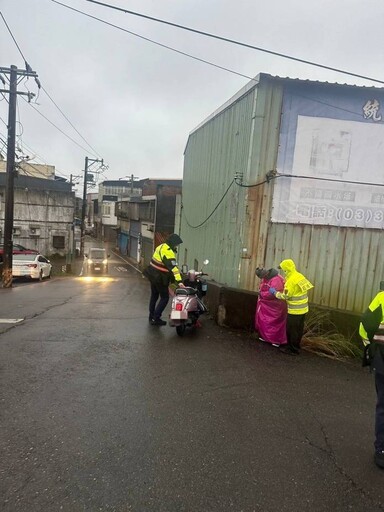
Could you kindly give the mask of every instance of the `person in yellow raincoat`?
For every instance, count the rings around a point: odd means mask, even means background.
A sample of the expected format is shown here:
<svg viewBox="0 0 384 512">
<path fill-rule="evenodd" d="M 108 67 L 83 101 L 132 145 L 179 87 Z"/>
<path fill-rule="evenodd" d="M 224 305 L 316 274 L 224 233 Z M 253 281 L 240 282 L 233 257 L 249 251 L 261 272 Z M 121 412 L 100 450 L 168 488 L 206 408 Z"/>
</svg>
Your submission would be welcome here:
<svg viewBox="0 0 384 512">
<path fill-rule="evenodd" d="M 281 262 L 279 266 L 284 272 L 285 276 L 285 284 L 283 292 L 279 292 L 273 287 L 268 290 L 278 299 L 286 301 L 287 305 L 287 346 L 279 348 L 284 352 L 294 355 L 298 355 L 300 351 L 301 340 L 303 335 L 305 317 L 309 309 L 308 304 L 308 291 L 313 288 L 313 285 L 304 275 L 297 271 L 295 263 L 292 259 L 286 259 Z"/>
<path fill-rule="evenodd" d="M 380 286 L 380 290 L 371 302 L 362 317 L 359 329 L 359 333 L 366 348 L 365 347 L 363 366 L 370 366 L 375 375 L 375 384 L 377 397 L 375 415 L 375 446 L 374 462 L 379 468 L 384 469 L 384 281 Z"/>
</svg>

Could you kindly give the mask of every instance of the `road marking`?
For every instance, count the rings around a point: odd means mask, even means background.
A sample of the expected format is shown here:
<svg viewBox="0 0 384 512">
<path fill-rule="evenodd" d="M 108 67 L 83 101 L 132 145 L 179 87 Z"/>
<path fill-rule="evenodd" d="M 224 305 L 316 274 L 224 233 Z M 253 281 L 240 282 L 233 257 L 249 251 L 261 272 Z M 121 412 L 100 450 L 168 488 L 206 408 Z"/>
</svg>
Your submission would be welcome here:
<svg viewBox="0 0 384 512">
<path fill-rule="evenodd" d="M 1 319 L 0 317 L 0 323 L 9 323 L 9 324 L 22 322 L 24 319 L 25 318 L 17 319 Z"/>
<path fill-rule="evenodd" d="M 115 267 L 116 270 L 120 272 L 127 272 L 128 270 L 124 267 L 118 266 L 120 267 Z"/>
<path fill-rule="evenodd" d="M 141 270 L 140 270 L 133 265 L 128 261 L 120 255 L 112 250 L 111 251 L 114 255 L 122 260 L 128 265 L 138 272 L 138 273 L 142 274 Z"/>
</svg>

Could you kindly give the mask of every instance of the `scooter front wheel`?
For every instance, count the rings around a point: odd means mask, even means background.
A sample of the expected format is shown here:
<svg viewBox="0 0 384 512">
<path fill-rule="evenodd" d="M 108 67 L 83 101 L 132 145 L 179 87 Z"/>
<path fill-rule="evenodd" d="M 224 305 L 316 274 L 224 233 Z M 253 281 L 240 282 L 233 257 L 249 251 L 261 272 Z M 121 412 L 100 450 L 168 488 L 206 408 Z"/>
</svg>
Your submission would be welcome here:
<svg viewBox="0 0 384 512">
<path fill-rule="evenodd" d="M 181 323 L 181 324 L 176 326 L 176 331 L 178 335 L 182 337 L 184 334 L 186 329 L 186 325 L 185 323 Z"/>
</svg>

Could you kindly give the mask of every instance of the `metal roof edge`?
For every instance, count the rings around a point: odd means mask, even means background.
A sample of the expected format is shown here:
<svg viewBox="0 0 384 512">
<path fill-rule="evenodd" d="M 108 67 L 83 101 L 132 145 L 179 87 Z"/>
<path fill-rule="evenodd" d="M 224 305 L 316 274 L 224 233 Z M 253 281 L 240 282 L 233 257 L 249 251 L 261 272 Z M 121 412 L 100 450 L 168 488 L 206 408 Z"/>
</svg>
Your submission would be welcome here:
<svg viewBox="0 0 384 512">
<path fill-rule="evenodd" d="M 235 94 L 194 128 L 189 134 L 183 154 L 185 155 L 189 141 L 191 135 L 194 133 L 208 122 L 217 116 L 242 97 L 254 88 L 258 86 L 263 79 L 269 80 L 277 82 L 294 83 L 294 82 L 328 86 L 369 89 L 380 90 L 384 90 L 384 87 L 366 86 L 344 83 L 333 82 L 313 80 L 297 78 L 283 77 L 273 75 L 261 72 L 252 79 Z"/>
<path fill-rule="evenodd" d="M 191 135 L 201 127 L 211 120 L 217 116 L 231 105 L 237 101 L 243 96 L 248 93 L 253 89 L 257 87 L 263 77 L 268 77 L 271 75 L 266 75 L 260 72 L 256 77 L 252 79 L 236 93 L 206 118 L 193 129 L 189 134 L 189 136 Z"/>
</svg>

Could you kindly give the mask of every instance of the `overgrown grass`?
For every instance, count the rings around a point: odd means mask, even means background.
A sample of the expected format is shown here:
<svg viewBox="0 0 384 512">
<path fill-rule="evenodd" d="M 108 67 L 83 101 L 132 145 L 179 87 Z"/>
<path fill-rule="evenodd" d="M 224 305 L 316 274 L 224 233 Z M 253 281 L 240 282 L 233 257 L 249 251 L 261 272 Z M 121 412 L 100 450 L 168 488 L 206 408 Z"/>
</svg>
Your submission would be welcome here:
<svg viewBox="0 0 384 512">
<path fill-rule="evenodd" d="M 339 332 L 334 324 L 330 321 L 328 311 L 317 311 L 310 313 L 306 319 L 305 330 L 301 345 L 304 350 L 326 357 L 338 360 L 344 360 L 354 358 L 361 358 L 363 350 L 353 339 L 349 339 Z"/>
</svg>

